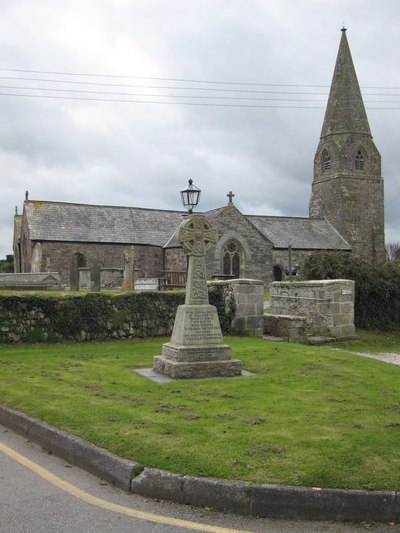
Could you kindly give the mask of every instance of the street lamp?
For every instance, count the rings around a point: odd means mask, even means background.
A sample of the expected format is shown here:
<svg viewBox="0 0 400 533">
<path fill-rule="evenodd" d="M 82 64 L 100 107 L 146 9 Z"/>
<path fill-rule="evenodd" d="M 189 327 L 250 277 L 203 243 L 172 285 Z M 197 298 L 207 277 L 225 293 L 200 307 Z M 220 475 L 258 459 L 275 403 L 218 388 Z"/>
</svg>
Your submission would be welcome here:
<svg viewBox="0 0 400 533">
<path fill-rule="evenodd" d="M 184 190 L 180 191 L 182 202 L 185 208 L 188 209 L 188 213 L 191 214 L 193 210 L 198 204 L 200 196 L 201 190 L 193 185 L 193 180 L 189 178 L 188 183 L 188 187 Z"/>
</svg>

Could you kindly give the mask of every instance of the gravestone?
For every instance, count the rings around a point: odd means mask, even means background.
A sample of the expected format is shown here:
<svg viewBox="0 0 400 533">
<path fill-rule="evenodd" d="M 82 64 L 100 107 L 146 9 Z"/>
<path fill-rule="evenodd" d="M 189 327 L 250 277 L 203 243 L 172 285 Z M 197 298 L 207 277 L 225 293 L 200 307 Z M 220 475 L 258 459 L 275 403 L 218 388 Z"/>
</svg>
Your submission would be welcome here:
<svg viewBox="0 0 400 533">
<path fill-rule="evenodd" d="M 176 238 L 189 257 L 188 277 L 187 282 L 185 304 L 178 307 L 170 343 L 163 344 L 162 355 L 154 358 L 153 370 L 177 379 L 231 376 L 241 375 L 242 366 L 240 361 L 231 358 L 231 350 L 229 346 L 224 344 L 216 307 L 209 304 L 208 296 L 205 259 L 205 255 L 215 244 L 217 240 L 217 231 L 203 214 L 191 214 L 180 226 L 176 233 Z"/>
<path fill-rule="evenodd" d="M 91 290 L 94 292 L 100 292 L 101 288 L 101 272 L 100 265 L 96 262 L 94 262 L 91 269 L 91 281 L 92 285 Z"/>
<path fill-rule="evenodd" d="M 70 257 L 70 291 L 79 291 L 79 254 L 77 253 L 72 253 Z"/>
<path fill-rule="evenodd" d="M 31 272 L 34 273 L 39 273 L 43 270 L 41 269 L 42 257 L 42 250 L 41 243 L 36 243 L 33 248 L 32 258 L 31 263 Z"/>
<path fill-rule="evenodd" d="M 131 246 L 128 251 L 124 252 L 124 266 L 123 277 L 122 290 L 133 290 L 134 286 L 134 269 L 135 251 L 133 246 Z"/>
</svg>

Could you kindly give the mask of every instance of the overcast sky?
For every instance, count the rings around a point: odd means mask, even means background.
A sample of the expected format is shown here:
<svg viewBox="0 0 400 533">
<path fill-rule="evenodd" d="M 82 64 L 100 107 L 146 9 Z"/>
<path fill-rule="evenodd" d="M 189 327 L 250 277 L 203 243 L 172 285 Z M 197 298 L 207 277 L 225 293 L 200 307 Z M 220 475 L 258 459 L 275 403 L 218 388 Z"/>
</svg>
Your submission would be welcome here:
<svg viewBox="0 0 400 533">
<path fill-rule="evenodd" d="M 400 63 L 400 1 L 394 0 L 71 0 L 0 0 L 0 158 L 1 180 L 0 209 L 0 258 L 12 252 L 12 228 L 15 205 L 21 214 L 26 189 L 30 199 L 171 209 L 181 209 L 179 192 L 191 177 L 202 190 L 201 211 L 226 205 L 229 190 L 235 193 L 234 203 L 245 214 L 307 216 L 313 173 L 313 160 L 318 142 L 342 29 L 344 23 L 367 110 L 372 133 L 382 157 L 382 171 L 385 181 L 386 241 L 400 241 Z"/>
</svg>

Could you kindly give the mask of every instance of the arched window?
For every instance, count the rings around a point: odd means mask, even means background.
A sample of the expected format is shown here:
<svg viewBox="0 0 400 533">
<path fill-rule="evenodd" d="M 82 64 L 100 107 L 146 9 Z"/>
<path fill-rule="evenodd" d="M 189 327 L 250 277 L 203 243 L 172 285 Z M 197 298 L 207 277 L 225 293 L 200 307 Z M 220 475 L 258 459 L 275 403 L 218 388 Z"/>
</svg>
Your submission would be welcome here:
<svg viewBox="0 0 400 533">
<path fill-rule="evenodd" d="M 361 151 L 362 150 L 359 150 L 356 155 L 355 158 L 355 170 L 364 170 L 364 157 Z"/>
<path fill-rule="evenodd" d="M 85 268 L 86 266 L 86 259 L 84 255 L 80 253 L 77 253 L 78 261 L 77 259 L 78 267 L 79 268 Z"/>
<path fill-rule="evenodd" d="M 239 277 L 240 273 L 241 251 L 238 243 L 234 241 L 229 241 L 223 249 L 222 263 L 223 273 L 224 276 L 228 276 Z"/>
<path fill-rule="evenodd" d="M 331 169 L 331 158 L 329 153 L 325 148 L 322 153 L 321 159 L 322 165 L 322 171 L 325 172 L 329 172 Z"/>
</svg>

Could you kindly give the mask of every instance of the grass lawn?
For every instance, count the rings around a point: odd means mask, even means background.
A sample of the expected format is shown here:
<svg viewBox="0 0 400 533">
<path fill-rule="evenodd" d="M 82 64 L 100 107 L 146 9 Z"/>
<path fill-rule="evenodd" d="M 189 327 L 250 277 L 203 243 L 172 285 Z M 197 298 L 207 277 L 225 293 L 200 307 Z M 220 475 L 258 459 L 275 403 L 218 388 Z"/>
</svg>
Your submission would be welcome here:
<svg viewBox="0 0 400 533">
<path fill-rule="evenodd" d="M 149 466 L 186 474 L 248 480 L 258 482 L 328 487 L 400 490 L 400 367 L 326 348 L 267 342 L 257 339 L 226 337 L 226 342 L 232 346 L 234 357 L 242 360 L 245 369 L 257 374 L 252 377 L 180 381 L 159 385 L 137 375 L 132 369 L 152 366 L 152 357 L 161 353 L 161 345 L 167 339 L 156 339 L 77 344 L 41 345 L 0 345 L 0 402 L 62 428 L 122 456 Z M 400 351 L 400 334 L 361 334 L 361 341 L 340 344 L 343 348 L 364 351 Z"/>
</svg>

